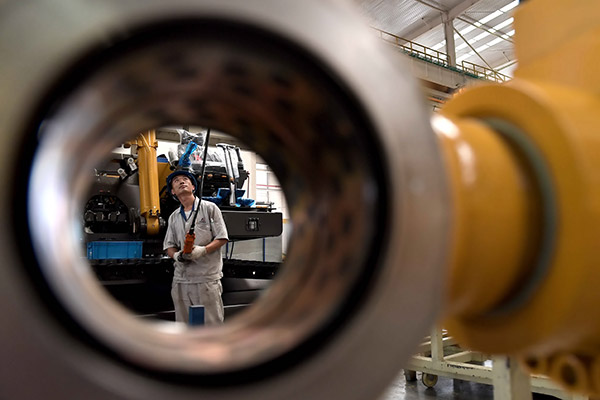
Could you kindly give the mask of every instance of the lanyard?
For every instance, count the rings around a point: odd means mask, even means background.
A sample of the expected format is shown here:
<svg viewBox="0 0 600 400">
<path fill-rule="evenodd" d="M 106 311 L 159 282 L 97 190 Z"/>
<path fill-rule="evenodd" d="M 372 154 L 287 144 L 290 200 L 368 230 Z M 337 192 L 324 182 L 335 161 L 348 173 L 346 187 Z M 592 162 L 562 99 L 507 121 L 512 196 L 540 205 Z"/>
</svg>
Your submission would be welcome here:
<svg viewBox="0 0 600 400">
<path fill-rule="evenodd" d="M 183 205 L 181 205 L 180 208 L 180 213 L 184 221 L 187 222 L 189 218 L 189 217 L 186 216 Z M 190 217 L 194 211 L 195 207 L 195 200 L 190 214 Z"/>
</svg>

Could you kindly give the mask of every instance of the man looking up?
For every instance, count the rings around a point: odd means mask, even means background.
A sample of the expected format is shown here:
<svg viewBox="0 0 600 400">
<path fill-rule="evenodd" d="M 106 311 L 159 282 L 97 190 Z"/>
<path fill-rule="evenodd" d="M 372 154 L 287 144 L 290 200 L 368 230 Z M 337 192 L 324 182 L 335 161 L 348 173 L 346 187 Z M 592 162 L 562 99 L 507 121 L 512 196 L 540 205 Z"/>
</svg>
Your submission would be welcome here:
<svg viewBox="0 0 600 400">
<path fill-rule="evenodd" d="M 174 211 L 168 219 L 168 226 L 163 246 L 169 256 L 175 260 L 175 268 L 171 293 L 175 309 L 176 321 L 189 323 L 189 305 L 204 305 L 205 325 L 223 323 L 224 313 L 222 298 L 222 287 L 221 280 L 223 263 L 220 248 L 228 242 L 228 236 L 225 224 L 220 210 L 214 203 L 205 201 L 195 195 L 197 184 L 195 177 L 189 172 L 184 170 L 172 172 L 167 178 L 167 190 L 178 199 L 181 205 L 179 209 Z M 194 245 L 191 254 L 183 254 L 184 243 L 196 212 Z"/>
</svg>

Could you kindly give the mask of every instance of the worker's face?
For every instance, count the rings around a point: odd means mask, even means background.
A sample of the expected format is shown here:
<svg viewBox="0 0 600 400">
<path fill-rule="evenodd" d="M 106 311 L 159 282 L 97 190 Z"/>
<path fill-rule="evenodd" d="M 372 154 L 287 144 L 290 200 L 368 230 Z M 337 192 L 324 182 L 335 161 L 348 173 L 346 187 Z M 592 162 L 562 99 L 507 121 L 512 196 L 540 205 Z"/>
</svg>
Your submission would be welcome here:
<svg viewBox="0 0 600 400">
<path fill-rule="evenodd" d="M 172 181 L 172 194 L 178 197 L 180 195 L 186 193 L 190 194 L 194 192 L 195 187 L 193 185 L 191 180 L 187 176 L 183 175 L 177 175 Z"/>
</svg>

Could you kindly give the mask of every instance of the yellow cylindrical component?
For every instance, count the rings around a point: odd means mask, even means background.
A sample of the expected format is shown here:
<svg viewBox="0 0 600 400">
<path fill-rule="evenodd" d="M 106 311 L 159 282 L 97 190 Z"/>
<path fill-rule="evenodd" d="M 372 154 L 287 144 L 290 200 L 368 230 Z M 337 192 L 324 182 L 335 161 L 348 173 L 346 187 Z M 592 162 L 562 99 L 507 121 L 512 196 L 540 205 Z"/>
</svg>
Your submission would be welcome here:
<svg viewBox="0 0 600 400">
<path fill-rule="evenodd" d="M 590 378 L 592 387 L 596 394 L 600 394 L 600 354 L 596 353 L 592 360 L 590 375 Z"/>
<path fill-rule="evenodd" d="M 529 357 L 522 358 L 520 361 L 526 371 L 527 369 L 531 374 L 548 376 L 549 365 L 550 365 L 548 357 L 527 356 Z"/>
<path fill-rule="evenodd" d="M 519 7 L 515 16 L 517 53 L 520 59 L 515 79 L 503 85 L 489 85 L 468 89 L 448 102 L 441 112 L 465 133 L 464 137 L 489 135 L 489 129 L 505 140 L 519 160 L 510 167 L 503 167 L 509 177 L 515 173 L 515 167 L 526 179 L 522 182 L 535 190 L 524 190 L 518 185 L 512 189 L 529 197 L 526 202 L 534 217 L 528 219 L 530 235 L 539 234 L 539 244 L 529 236 L 525 239 L 524 261 L 532 251 L 531 265 L 522 266 L 523 276 L 515 270 L 514 247 L 505 239 L 500 242 L 507 250 L 506 254 L 490 253 L 504 261 L 507 267 L 496 267 L 496 282 L 490 292 L 481 294 L 485 306 L 461 293 L 472 282 L 463 265 L 457 267 L 457 255 L 449 267 L 456 276 L 450 281 L 448 318 L 444 325 L 464 346 L 487 353 L 534 355 L 539 358 L 552 357 L 556 354 L 576 354 L 577 349 L 591 349 L 591 354 L 600 354 L 600 272 L 597 265 L 600 255 L 600 89 L 597 66 L 600 62 L 600 2 L 549 0 L 531 0 Z M 464 247 L 469 252 L 483 254 L 483 243 L 470 237 L 463 227 L 472 224 L 468 211 L 471 195 L 458 177 L 451 180 L 462 187 L 454 190 L 457 198 L 456 240 L 469 241 Z M 519 300 L 501 312 L 489 306 L 493 299 Z M 501 121 L 514 128 L 512 140 L 491 121 Z M 472 145 L 480 159 L 496 148 Z M 503 195 L 508 181 L 495 179 L 492 185 L 497 185 L 497 195 Z M 480 292 L 489 287 L 489 281 L 478 276 Z M 489 128 L 472 128 L 473 119 Z M 480 255 L 482 264 L 497 261 Z M 446 154 L 459 151 L 445 144 Z M 456 169 L 456 162 L 448 161 L 448 170 Z M 572 63 L 574 54 L 585 61 Z M 491 212 L 478 214 L 489 219 Z M 541 218 L 536 222 L 536 211 Z"/>
<path fill-rule="evenodd" d="M 171 169 L 171 165 L 167 162 L 158 162 L 157 165 L 158 176 L 159 188 L 161 188 L 166 185 L 166 181 L 169 174 L 173 172 Z M 166 193 L 166 190 L 164 194 L 166 196 L 170 196 L 170 193 Z"/>
<path fill-rule="evenodd" d="M 530 0 L 517 8 L 514 21 L 515 31 L 515 51 L 519 64 L 514 77 L 539 81 L 545 81 L 568 86 L 587 92 L 600 91 L 600 75 L 597 71 L 600 60 L 600 2 L 585 0 Z"/>
<path fill-rule="evenodd" d="M 454 223 L 451 236 L 453 241 L 453 256 L 449 284 L 449 298 L 447 314 L 468 318 L 475 317 L 492 309 L 502 302 L 514 285 L 528 273 L 539 237 L 538 231 L 539 219 L 535 191 L 527 170 L 510 144 L 488 126 L 476 119 L 462 118 L 455 125 L 451 120 L 435 115 L 431 123 L 442 145 L 452 190 Z"/>
<path fill-rule="evenodd" d="M 146 219 L 147 233 L 151 235 L 159 233 L 160 224 L 160 203 L 158 183 L 158 173 L 156 149 L 158 145 L 156 139 L 155 131 L 151 130 L 138 135 L 137 139 L 138 153 L 139 182 L 140 198 L 140 214 Z"/>
<path fill-rule="evenodd" d="M 551 359 L 548 374 L 548 376 L 560 384 L 568 390 L 581 393 L 589 393 L 591 389 L 587 361 L 575 354 L 567 353 L 563 353 L 557 355 Z"/>
<path fill-rule="evenodd" d="M 600 284 L 597 262 L 600 250 L 598 239 L 600 235 L 600 135 L 596 134 L 600 121 L 600 98 L 566 88 L 514 80 L 509 85 L 480 87 L 466 92 L 447 104 L 444 113 L 456 121 L 464 118 L 485 120 L 493 115 L 518 127 L 539 153 L 553 190 L 552 198 L 540 199 L 540 208 L 554 202 L 557 219 L 557 225 L 553 232 L 545 232 L 553 236 L 552 254 L 548 254 L 549 273 L 539 279 L 539 284 L 533 296 L 512 313 L 481 318 L 463 318 L 455 315 L 446 326 L 456 335 L 461 337 L 464 344 L 488 353 L 520 351 L 528 348 L 537 354 L 538 346 L 561 349 L 565 346 L 578 346 L 585 340 L 596 340 L 600 335 L 600 294 L 597 288 Z M 541 231 L 545 226 L 537 226 Z M 577 325 L 576 334 L 572 332 Z"/>
</svg>

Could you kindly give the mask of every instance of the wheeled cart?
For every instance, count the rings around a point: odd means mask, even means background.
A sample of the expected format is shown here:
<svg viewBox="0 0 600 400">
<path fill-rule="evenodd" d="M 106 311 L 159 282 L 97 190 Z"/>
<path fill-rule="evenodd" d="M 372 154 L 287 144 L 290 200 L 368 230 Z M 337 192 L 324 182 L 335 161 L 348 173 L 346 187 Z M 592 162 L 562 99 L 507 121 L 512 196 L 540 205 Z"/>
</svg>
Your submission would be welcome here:
<svg viewBox="0 0 600 400">
<path fill-rule="evenodd" d="M 412 357 L 404 369 L 404 373 L 407 381 L 413 381 L 417 379 L 417 371 L 421 372 L 421 382 L 428 387 L 433 387 L 437 382 L 438 376 L 493 385 L 494 400 L 532 399 L 532 392 L 551 395 L 564 400 L 588 400 L 587 396 L 567 393 L 556 384 L 546 377 L 537 375 L 529 375 L 514 358 L 503 356 L 491 356 L 468 350 L 461 349 L 454 339 L 441 328 L 435 328 L 419 347 L 416 355 Z"/>
</svg>

